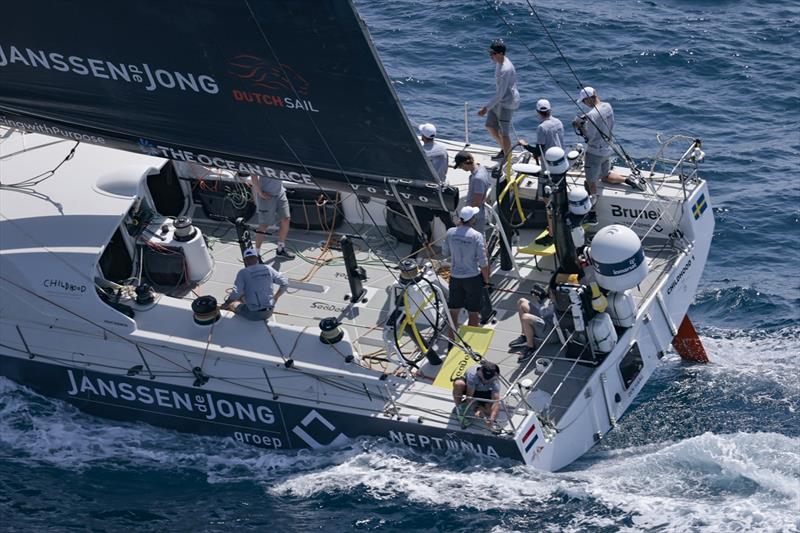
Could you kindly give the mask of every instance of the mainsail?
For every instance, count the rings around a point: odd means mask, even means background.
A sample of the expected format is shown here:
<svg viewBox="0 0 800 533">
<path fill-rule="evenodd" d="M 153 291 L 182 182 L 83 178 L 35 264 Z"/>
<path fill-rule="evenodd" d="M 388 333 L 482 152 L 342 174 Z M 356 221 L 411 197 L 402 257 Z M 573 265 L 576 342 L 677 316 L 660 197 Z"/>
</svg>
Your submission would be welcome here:
<svg viewBox="0 0 800 533">
<path fill-rule="evenodd" d="M 354 7 L 350 0 L 188 0 L 179 2 L 148 0 L 129 2 L 29 0 L 4 5 L 3 31 L 0 35 L 0 125 L 174 159 L 280 178 L 289 181 L 330 187 L 369 196 L 392 197 L 396 191 L 410 204 L 455 206 L 457 191 L 439 187 Z"/>
</svg>

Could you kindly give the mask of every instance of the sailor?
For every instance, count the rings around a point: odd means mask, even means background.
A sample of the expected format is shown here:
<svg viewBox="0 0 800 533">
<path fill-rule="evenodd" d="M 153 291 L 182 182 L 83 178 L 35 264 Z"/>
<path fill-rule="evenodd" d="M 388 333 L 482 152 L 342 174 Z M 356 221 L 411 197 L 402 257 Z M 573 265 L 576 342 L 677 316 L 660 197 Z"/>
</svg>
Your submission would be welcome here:
<svg viewBox="0 0 800 533">
<path fill-rule="evenodd" d="M 490 184 L 489 177 L 489 173 L 485 168 L 475 161 L 473 155 L 467 151 L 462 151 L 456 154 L 454 168 L 464 170 L 470 172 L 466 205 L 478 208 L 479 210 L 474 226 L 476 230 L 483 234 L 485 230 L 486 222 L 484 200 Z"/>
<path fill-rule="evenodd" d="M 554 306 L 548 290 L 541 285 L 535 284 L 531 292 L 533 299 L 521 298 L 517 301 L 517 306 L 522 334 L 508 344 L 510 348 L 522 347 L 523 351 L 518 359 L 518 363 L 523 362 L 533 356 L 537 348 L 537 343 L 541 343 L 551 334 L 553 327 Z"/>
<path fill-rule="evenodd" d="M 252 193 L 256 204 L 259 226 L 255 238 L 255 249 L 259 254 L 269 225 L 274 224 L 276 219 L 280 222 L 276 253 L 276 256 L 294 260 L 295 254 L 286 248 L 285 243 L 288 234 L 290 222 L 290 209 L 285 189 L 281 180 L 252 174 Z"/>
<path fill-rule="evenodd" d="M 259 263 L 259 255 L 256 249 L 250 247 L 244 251 L 243 258 L 245 267 L 239 270 L 235 279 L 234 286 L 221 308 L 232 310 L 237 314 L 249 320 L 260 321 L 266 320 L 272 315 L 275 305 L 288 286 L 288 281 L 286 277 L 268 265 Z M 273 296 L 273 284 L 277 284 L 280 288 Z"/>
<path fill-rule="evenodd" d="M 537 137 L 536 144 L 532 146 L 523 138 L 518 139 L 518 144 L 533 154 L 535 159 L 538 164 L 546 151 L 551 147 L 556 146 L 563 149 L 564 145 L 564 130 L 563 123 L 557 118 L 553 116 L 550 102 L 546 99 L 541 99 L 537 101 L 536 107 L 539 123 L 537 127 Z"/>
<path fill-rule="evenodd" d="M 470 367 L 463 377 L 456 378 L 453 382 L 453 397 L 461 426 L 465 427 L 470 424 L 466 417 L 469 403 L 464 396 L 475 398 L 475 413 L 477 417 L 483 414 L 486 418 L 486 423 L 490 428 L 495 429 L 495 422 L 500 411 L 500 393 L 499 370 L 498 365 L 483 358 L 480 365 Z M 480 400 L 494 400 L 492 402 Z"/>
<path fill-rule="evenodd" d="M 473 229 L 479 209 L 470 205 L 460 209 L 458 226 L 448 230 L 442 247 L 443 254 L 450 257 L 451 265 L 448 304 L 454 326 L 458 327 L 461 309 L 465 307 L 469 316 L 468 325 L 479 326 L 479 315 L 483 302 L 483 289 L 489 286 L 489 270 L 483 234 Z M 451 330 L 449 336 L 452 342 L 455 336 L 455 331 Z"/>
<path fill-rule="evenodd" d="M 447 185 L 447 172 L 449 167 L 447 150 L 442 144 L 435 141 L 436 129 L 434 125 L 429 123 L 419 125 L 419 130 L 422 141 L 422 148 L 434 169 L 440 185 Z M 426 239 L 430 242 L 432 230 L 431 224 L 435 216 L 440 219 L 447 229 L 454 227 L 453 214 L 445 210 L 436 210 L 420 206 L 415 206 L 414 211 Z M 416 253 L 422 250 L 425 244 L 415 231 L 415 238 L 411 250 Z"/>
<path fill-rule="evenodd" d="M 448 166 L 448 154 L 446 148 L 442 144 L 435 141 L 437 131 L 435 126 L 430 123 L 424 123 L 419 126 L 419 131 L 422 142 L 422 147 L 426 156 L 430 161 L 435 171 L 440 185 L 446 185 Z"/>
<path fill-rule="evenodd" d="M 552 147 L 564 148 L 564 128 L 562 122 L 557 118 L 553 116 L 550 102 L 546 99 L 541 99 L 537 101 L 536 107 L 539 123 L 537 130 L 537 140 L 535 145 L 531 146 L 526 140 L 522 138 L 518 140 L 518 144 L 528 151 L 531 152 L 538 163 L 542 161 L 546 167 L 544 155 L 547 150 Z M 535 243 L 542 246 L 549 246 L 554 243 L 552 223 L 552 215 L 548 208 L 547 217 L 548 233 L 536 240 Z M 541 194 L 543 192 L 542 181 L 539 188 Z M 549 205 L 549 197 L 547 202 Z"/>
<path fill-rule="evenodd" d="M 581 89 L 578 98 L 584 105 L 590 108 L 589 112 L 574 119 L 573 124 L 575 131 L 581 135 L 587 143 L 584 166 L 587 189 L 591 195 L 596 196 L 599 180 L 614 184 L 628 183 L 632 187 L 643 190 L 634 179 L 623 177 L 611 170 L 612 158 L 615 152 L 611 144 L 613 140 L 614 114 L 612 106 L 608 103 L 601 101 L 595 89 L 588 86 Z M 589 223 L 596 222 L 597 218 L 594 206 L 585 219 Z"/>
<path fill-rule="evenodd" d="M 520 96 L 517 87 L 516 73 L 513 65 L 506 55 L 506 47 L 502 39 L 496 39 L 491 43 L 488 51 L 491 59 L 495 64 L 496 89 L 493 98 L 477 112 L 479 116 L 486 116 L 485 126 L 496 142 L 500 145 L 501 149 L 492 159 L 503 160 L 510 154 L 511 146 L 510 134 L 514 110 L 519 107 Z"/>
</svg>

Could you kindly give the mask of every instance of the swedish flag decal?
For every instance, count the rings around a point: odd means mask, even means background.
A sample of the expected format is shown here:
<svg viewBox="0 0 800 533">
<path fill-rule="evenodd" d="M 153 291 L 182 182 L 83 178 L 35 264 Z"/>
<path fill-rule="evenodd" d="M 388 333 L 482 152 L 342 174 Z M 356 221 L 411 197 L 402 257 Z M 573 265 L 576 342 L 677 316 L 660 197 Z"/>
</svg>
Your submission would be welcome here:
<svg viewBox="0 0 800 533">
<path fill-rule="evenodd" d="M 699 219 L 707 208 L 708 206 L 704 193 L 700 195 L 700 196 L 693 206 L 693 214 L 695 220 Z"/>
</svg>

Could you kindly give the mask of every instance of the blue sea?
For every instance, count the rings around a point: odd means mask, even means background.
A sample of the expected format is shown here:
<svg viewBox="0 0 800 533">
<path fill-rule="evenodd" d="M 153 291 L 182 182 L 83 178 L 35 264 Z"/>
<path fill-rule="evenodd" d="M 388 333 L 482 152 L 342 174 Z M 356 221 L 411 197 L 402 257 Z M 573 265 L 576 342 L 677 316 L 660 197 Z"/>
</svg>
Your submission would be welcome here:
<svg viewBox="0 0 800 533">
<path fill-rule="evenodd" d="M 594 86 L 616 111 L 616 135 L 630 155 L 639 160 L 656 154 L 656 134 L 686 133 L 700 137 L 707 155 L 702 174 L 709 182 L 717 227 L 711 254 L 691 315 L 713 363 L 690 366 L 671 353 L 617 429 L 582 459 L 561 473 L 542 473 L 525 466 L 456 456 L 443 460 L 367 438 L 329 451 L 275 452 L 133 424 L 122 424 L 96 419 L 0 378 L 0 531 L 557 531 L 800 531 L 800 185 L 800 8 L 796 1 L 669 0 L 613 2 L 538 1 L 535 8 L 582 83 Z M 435 122 L 442 138 L 464 139 L 464 102 L 468 102 L 471 142 L 490 142 L 476 113 L 493 91 L 493 69 L 485 51 L 491 38 L 504 37 L 517 70 L 524 104 L 514 120 L 518 135 L 531 136 L 535 130 L 533 106 L 538 98 L 549 98 L 557 115 L 568 125 L 577 110 L 526 47 L 531 49 L 569 94 L 576 96 L 578 83 L 525 2 L 356 0 L 411 122 Z"/>
</svg>

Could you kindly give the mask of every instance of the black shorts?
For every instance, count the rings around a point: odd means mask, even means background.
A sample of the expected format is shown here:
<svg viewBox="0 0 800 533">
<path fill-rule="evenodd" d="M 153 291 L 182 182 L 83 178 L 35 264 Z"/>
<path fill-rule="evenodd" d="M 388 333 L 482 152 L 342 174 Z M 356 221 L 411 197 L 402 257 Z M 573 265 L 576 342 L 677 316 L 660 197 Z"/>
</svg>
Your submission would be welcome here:
<svg viewBox="0 0 800 533">
<path fill-rule="evenodd" d="M 482 391 L 478 391 L 477 389 L 474 393 L 473 398 L 491 400 L 492 398 L 492 390 Z M 485 406 L 492 404 L 489 402 L 476 401 L 476 405 L 481 406 Z"/>
<path fill-rule="evenodd" d="M 470 312 L 479 312 L 482 306 L 483 290 L 483 279 L 481 274 L 471 278 L 450 278 L 449 289 L 448 308 L 455 309 L 465 308 Z"/>
</svg>

